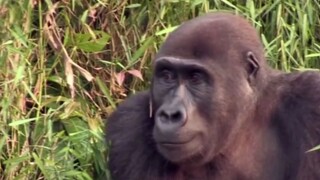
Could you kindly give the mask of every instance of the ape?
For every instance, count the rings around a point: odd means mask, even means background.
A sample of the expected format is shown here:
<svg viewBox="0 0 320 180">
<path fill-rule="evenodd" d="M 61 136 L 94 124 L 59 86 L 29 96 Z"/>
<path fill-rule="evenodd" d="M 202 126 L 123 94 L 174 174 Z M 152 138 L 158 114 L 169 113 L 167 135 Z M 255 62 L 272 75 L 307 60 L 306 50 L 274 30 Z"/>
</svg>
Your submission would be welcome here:
<svg viewBox="0 0 320 180">
<path fill-rule="evenodd" d="M 245 19 L 238 16 L 226 13 L 214 13 L 202 16 L 186 22 L 169 35 L 154 60 L 154 71 L 151 90 L 133 95 L 121 104 L 108 120 L 106 126 L 106 140 L 111 142 L 109 157 L 109 167 L 114 180 L 273 180 L 313 180 L 320 179 L 320 152 L 305 153 L 311 148 L 320 143 L 320 74 L 315 72 L 285 73 L 274 70 L 267 65 L 264 55 L 263 46 L 255 30 Z"/>
</svg>

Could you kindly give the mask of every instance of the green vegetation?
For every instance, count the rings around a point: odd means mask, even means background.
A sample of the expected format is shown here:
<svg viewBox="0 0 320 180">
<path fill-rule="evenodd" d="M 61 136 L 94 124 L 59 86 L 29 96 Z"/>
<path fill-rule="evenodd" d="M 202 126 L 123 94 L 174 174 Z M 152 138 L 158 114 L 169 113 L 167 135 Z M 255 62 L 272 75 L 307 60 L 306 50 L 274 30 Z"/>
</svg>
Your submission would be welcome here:
<svg viewBox="0 0 320 180">
<path fill-rule="evenodd" d="M 279 69 L 287 71 L 309 69 L 318 69 L 320 65 L 320 3 L 316 0 L 297 1 L 293 0 L 239 0 L 153 0 L 85 0 L 81 1 L 69 0 L 22 0 L 16 1 L 0 0 L 0 179 L 108 179 L 109 173 L 106 166 L 105 154 L 107 150 L 103 137 L 104 120 L 125 96 L 148 87 L 150 78 L 150 64 L 159 47 L 170 31 L 186 20 L 207 12 L 220 10 L 236 12 L 250 19 L 261 35 L 270 64 Z"/>
</svg>

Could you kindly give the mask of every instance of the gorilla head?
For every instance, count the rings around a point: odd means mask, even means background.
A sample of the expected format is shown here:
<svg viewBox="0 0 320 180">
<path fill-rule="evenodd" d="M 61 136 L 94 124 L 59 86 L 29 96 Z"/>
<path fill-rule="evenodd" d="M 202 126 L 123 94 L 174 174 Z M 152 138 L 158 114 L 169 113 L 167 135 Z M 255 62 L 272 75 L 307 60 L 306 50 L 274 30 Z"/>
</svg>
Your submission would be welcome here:
<svg viewBox="0 0 320 180">
<path fill-rule="evenodd" d="M 151 94 L 155 124 L 153 131 L 154 138 L 157 144 L 157 148 L 164 157 L 175 163 L 184 163 L 188 161 L 193 164 L 204 163 L 208 162 L 217 154 L 229 145 L 237 134 L 242 126 L 246 126 L 246 122 L 253 113 L 258 94 L 258 90 L 262 88 L 267 72 L 263 55 L 263 49 L 255 30 L 246 20 L 230 14 L 218 13 L 206 15 L 187 22 L 171 34 L 163 45 L 155 59 Z"/>
</svg>

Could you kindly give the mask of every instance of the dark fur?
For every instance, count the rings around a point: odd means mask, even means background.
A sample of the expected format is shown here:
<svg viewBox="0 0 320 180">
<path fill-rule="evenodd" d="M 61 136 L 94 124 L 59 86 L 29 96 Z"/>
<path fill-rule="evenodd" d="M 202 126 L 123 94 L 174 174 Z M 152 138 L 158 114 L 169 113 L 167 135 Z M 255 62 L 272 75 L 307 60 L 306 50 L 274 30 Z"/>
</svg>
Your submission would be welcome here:
<svg viewBox="0 0 320 180">
<path fill-rule="evenodd" d="M 254 29 L 241 17 L 223 13 L 215 13 L 199 17 L 185 23 L 169 36 L 157 55 L 156 59 L 163 57 L 172 57 L 179 58 L 185 61 L 198 61 L 211 69 L 215 79 L 206 99 L 202 99 L 203 106 L 199 103 L 197 108 L 199 113 L 207 118 L 208 129 L 203 132 L 211 136 L 205 145 L 206 153 L 193 159 L 202 163 L 190 165 L 192 161 L 173 163 L 160 154 L 153 136 L 154 119 L 149 117 L 149 103 L 164 96 L 153 81 L 152 91 L 141 92 L 130 97 L 118 107 L 108 120 L 106 126 L 107 141 L 111 141 L 109 167 L 114 180 L 179 180 L 196 179 L 211 180 L 215 179 L 224 180 L 234 179 L 253 180 L 315 180 L 320 179 L 320 152 L 305 152 L 320 143 L 320 74 L 315 72 L 291 73 L 284 73 L 273 70 L 266 63 L 262 45 Z M 251 68 L 244 60 L 248 51 L 252 51 L 260 67 L 254 77 L 248 77 L 248 83 L 243 84 Z M 153 116 L 159 106 L 155 103 L 153 111 Z M 222 124 L 224 129 L 213 129 Z"/>
</svg>

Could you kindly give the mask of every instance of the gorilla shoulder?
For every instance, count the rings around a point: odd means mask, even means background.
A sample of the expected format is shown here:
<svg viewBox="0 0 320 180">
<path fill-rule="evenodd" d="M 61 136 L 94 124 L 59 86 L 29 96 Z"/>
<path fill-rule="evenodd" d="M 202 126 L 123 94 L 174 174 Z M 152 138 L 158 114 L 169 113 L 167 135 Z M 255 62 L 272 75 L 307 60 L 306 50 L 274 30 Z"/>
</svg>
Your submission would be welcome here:
<svg viewBox="0 0 320 180">
<path fill-rule="evenodd" d="M 289 84 L 288 91 L 290 92 L 285 92 L 292 98 L 300 99 L 298 101 L 303 104 L 300 105 L 308 105 L 309 102 L 311 106 L 315 106 L 318 104 L 320 107 L 320 73 L 315 71 L 307 71 L 303 72 L 300 72 L 290 73 L 286 75 L 289 76 L 289 81 L 288 79 Z"/>
<path fill-rule="evenodd" d="M 144 91 L 130 96 L 118 106 L 116 110 L 112 113 L 108 120 L 107 130 L 108 134 L 113 135 L 117 137 L 117 138 L 113 140 L 117 140 L 121 135 L 128 135 L 127 133 L 123 133 L 122 131 L 132 129 L 134 132 L 137 128 L 137 126 L 144 124 L 145 119 L 147 119 L 149 115 L 149 96 L 150 96 L 148 91 Z M 132 136 L 127 138 L 132 139 Z M 113 137 L 111 135 L 108 139 Z M 108 128 L 108 127 L 112 127 L 113 128 Z"/>
</svg>

